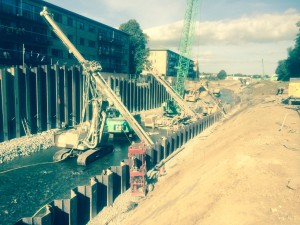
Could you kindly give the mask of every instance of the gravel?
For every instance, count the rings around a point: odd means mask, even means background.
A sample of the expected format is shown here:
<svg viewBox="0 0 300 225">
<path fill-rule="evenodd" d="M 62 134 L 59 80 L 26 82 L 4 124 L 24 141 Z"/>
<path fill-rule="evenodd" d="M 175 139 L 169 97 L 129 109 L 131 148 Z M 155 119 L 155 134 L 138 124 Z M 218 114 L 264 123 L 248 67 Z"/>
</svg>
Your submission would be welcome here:
<svg viewBox="0 0 300 225">
<path fill-rule="evenodd" d="M 106 224 L 115 225 L 121 225 L 123 220 L 127 218 L 127 217 L 131 215 L 130 213 L 138 206 L 139 202 L 140 202 L 146 199 L 142 197 L 140 197 L 132 196 L 129 188 L 126 192 L 118 196 L 114 202 L 112 206 L 105 207 L 99 214 L 90 221 L 87 225 L 102 225 Z"/>
<path fill-rule="evenodd" d="M 23 156 L 27 156 L 35 152 L 46 149 L 52 146 L 53 146 L 53 136 L 54 130 L 49 130 L 51 131 L 46 131 L 39 134 L 29 136 L 25 136 L 20 138 L 16 138 L 11 140 L 0 143 L 0 164 L 11 160 L 17 157 Z"/>
</svg>

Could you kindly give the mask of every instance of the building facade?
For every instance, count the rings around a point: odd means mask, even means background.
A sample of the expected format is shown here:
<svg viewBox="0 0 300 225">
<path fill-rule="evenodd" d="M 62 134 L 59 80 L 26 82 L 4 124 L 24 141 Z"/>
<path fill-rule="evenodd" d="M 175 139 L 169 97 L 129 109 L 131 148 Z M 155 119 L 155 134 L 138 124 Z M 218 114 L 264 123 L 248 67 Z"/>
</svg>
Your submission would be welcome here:
<svg viewBox="0 0 300 225">
<path fill-rule="evenodd" d="M 158 74 L 160 75 L 167 76 L 176 77 L 177 73 L 177 71 L 176 67 L 178 64 L 179 58 L 179 54 L 167 49 L 151 49 L 150 52 L 148 59 L 152 65 L 153 71 L 143 71 L 143 74 L 153 73 L 153 72 Z M 190 60 L 188 76 L 186 77 L 193 78 L 196 76 L 196 72 L 194 69 L 194 61 Z"/>
<path fill-rule="evenodd" d="M 103 72 L 128 73 L 129 67 L 129 35 L 119 30 L 49 3 L 45 1 L 37 0 L 0 0 L 0 65 L 19 65 L 24 63 L 28 66 L 33 66 L 43 64 L 73 65 L 78 63 L 77 61 L 57 37 L 55 33 L 51 31 L 49 27 L 39 14 L 45 5 L 53 15 L 54 20 L 86 60 L 95 60 L 100 62 Z"/>
</svg>

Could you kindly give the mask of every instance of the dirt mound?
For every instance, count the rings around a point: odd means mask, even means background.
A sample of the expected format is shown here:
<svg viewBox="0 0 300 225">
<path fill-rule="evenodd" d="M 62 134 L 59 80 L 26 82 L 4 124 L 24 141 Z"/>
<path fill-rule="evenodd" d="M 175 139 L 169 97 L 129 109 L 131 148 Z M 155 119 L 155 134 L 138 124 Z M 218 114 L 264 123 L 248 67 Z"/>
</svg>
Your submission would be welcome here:
<svg viewBox="0 0 300 225">
<path fill-rule="evenodd" d="M 99 214 L 90 224 L 174 224 L 229 225 L 257 224 L 261 225 L 278 224 L 300 225 L 300 118 L 298 113 L 290 106 L 282 104 L 285 95 L 276 95 L 276 90 L 280 83 L 264 81 L 253 83 L 246 87 L 242 87 L 237 83 L 231 83 L 225 80 L 224 87 L 240 93 L 241 103 L 231 114 L 226 116 L 222 122 L 213 126 L 194 139 L 190 141 L 180 153 L 165 165 L 167 174 L 160 178 L 153 191 L 148 194 L 146 198 L 138 200 L 135 208 L 129 211 L 115 211 L 107 221 L 102 223 L 100 218 L 105 218 L 105 215 Z M 132 199 L 127 200 L 127 206 L 120 197 L 125 209 Z"/>
<path fill-rule="evenodd" d="M 300 118 L 298 114 L 287 106 L 281 104 L 281 97 L 275 96 L 278 83 L 260 82 L 244 89 L 241 95 L 243 101 L 249 100 L 250 104 L 240 113 L 224 121 L 222 125 L 215 128 L 212 134 L 206 133 L 201 135 L 190 143 L 182 153 L 168 165 L 166 176 L 158 182 L 153 192 L 148 195 L 147 200 L 142 202 L 122 224 L 208 224 L 216 225 L 220 224 L 224 225 L 245 224 L 300 224 L 300 162 Z"/>
</svg>

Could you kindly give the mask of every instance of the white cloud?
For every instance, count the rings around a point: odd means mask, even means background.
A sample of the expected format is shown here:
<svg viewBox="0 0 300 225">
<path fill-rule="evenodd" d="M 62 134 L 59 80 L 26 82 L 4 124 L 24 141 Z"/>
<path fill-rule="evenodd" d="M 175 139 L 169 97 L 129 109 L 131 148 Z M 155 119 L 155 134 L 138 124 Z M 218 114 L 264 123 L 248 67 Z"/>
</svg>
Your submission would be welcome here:
<svg viewBox="0 0 300 225">
<path fill-rule="evenodd" d="M 153 0 L 149 1 L 139 0 L 90 0 L 97 3 L 108 10 L 104 13 L 106 14 L 110 12 L 108 15 L 110 20 L 112 20 L 121 16 L 123 21 L 120 23 L 124 23 L 131 19 L 136 19 L 140 24 L 143 28 L 151 26 L 161 24 L 163 20 L 166 23 L 171 23 L 184 16 L 184 11 L 181 9 L 185 7 L 185 1 L 174 2 L 174 0 L 164 0 L 163 2 L 160 0 Z"/>
<path fill-rule="evenodd" d="M 295 11 L 290 10 L 283 15 L 275 14 L 268 14 L 258 15 L 251 17 L 244 16 L 238 19 L 201 22 L 196 24 L 196 36 L 194 40 L 195 44 L 235 44 L 255 43 L 274 42 L 286 40 L 293 40 L 295 37 L 298 31 L 296 24 L 300 19 L 300 14 L 295 13 Z M 183 21 L 151 28 L 144 30 L 150 38 L 150 46 L 158 47 L 165 46 L 165 48 L 173 48 L 179 46 L 180 37 L 183 24 Z"/>
<path fill-rule="evenodd" d="M 264 59 L 264 68 L 266 74 L 274 74 L 278 61 L 287 57 L 287 48 L 292 46 L 298 32 L 296 24 L 300 19 L 300 15 L 297 11 L 290 9 L 285 13 L 281 14 L 263 14 L 252 16 L 243 16 L 238 19 L 200 22 L 197 25 L 192 58 L 199 58 L 200 71 L 211 72 L 218 72 L 222 69 L 229 73 L 262 74 L 262 59 Z M 179 47 L 183 21 L 143 30 L 150 38 L 150 48 L 165 48 L 177 51 Z"/>
</svg>

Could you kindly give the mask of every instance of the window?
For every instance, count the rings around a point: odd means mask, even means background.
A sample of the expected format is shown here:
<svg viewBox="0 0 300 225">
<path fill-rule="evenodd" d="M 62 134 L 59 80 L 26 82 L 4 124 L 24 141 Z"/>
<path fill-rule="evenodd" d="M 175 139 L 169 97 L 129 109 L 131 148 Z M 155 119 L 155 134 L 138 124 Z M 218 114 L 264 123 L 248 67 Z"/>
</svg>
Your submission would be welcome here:
<svg viewBox="0 0 300 225">
<path fill-rule="evenodd" d="M 90 47 L 95 47 L 96 46 L 96 42 L 94 41 L 89 40 L 88 45 Z"/>
<path fill-rule="evenodd" d="M 52 56 L 55 57 L 59 58 L 63 58 L 63 51 L 58 49 L 52 49 Z"/>
<path fill-rule="evenodd" d="M 62 16 L 63 15 L 56 13 L 54 15 L 54 20 L 57 22 L 62 23 Z"/>
<path fill-rule="evenodd" d="M 42 8 L 34 6 L 34 15 L 33 16 L 35 21 L 38 21 L 43 22 L 43 19 L 40 15 L 41 10 L 42 12 Z"/>
<path fill-rule="evenodd" d="M 68 52 L 67 51 L 68 57 L 68 59 L 74 59 L 74 57 L 72 53 Z"/>
<path fill-rule="evenodd" d="M 80 38 L 79 43 L 80 45 L 84 45 L 85 40 L 83 39 L 85 38 Z"/>
<path fill-rule="evenodd" d="M 90 25 L 89 27 L 89 31 L 93 33 L 95 33 L 95 27 Z"/>
<path fill-rule="evenodd" d="M 23 9 L 22 14 L 24 17 L 32 20 L 34 16 L 34 7 L 31 5 L 25 3 L 24 2 L 22 7 Z"/>
<path fill-rule="evenodd" d="M 79 22 L 79 29 L 84 30 L 84 23 L 83 22 Z"/>
<path fill-rule="evenodd" d="M 73 19 L 69 17 L 68 16 L 67 23 L 69 26 L 73 26 Z"/>
<path fill-rule="evenodd" d="M 104 29 L 99 29 L 99 41 L 103 40 L 107 40 L 108 38 L 108 32 Z"/>
<path fill-rule="evenodd" d="M 71 42 L 73 42 L 73 35 L 70 35 L 69 33 L 68 38 L 70 41 Z"/>
<path fill-rule="evenodd" d="M 121 40 L 121 36 L 119 34 L 115 34 L 115 39 L 119 41 Z"/>
<path fill-rule="evenodd" d="M 58 39 L 58 38 L 55 32 L 51 31 L 51 35 L 53 39 Z"/>
<path fill-rule="evenodd" d="M 1 3 L 4 12 L 11 14 L 16 14 L 16 1 L 14 0 L 2 0 L 2 5 Z"/>
</svg>

